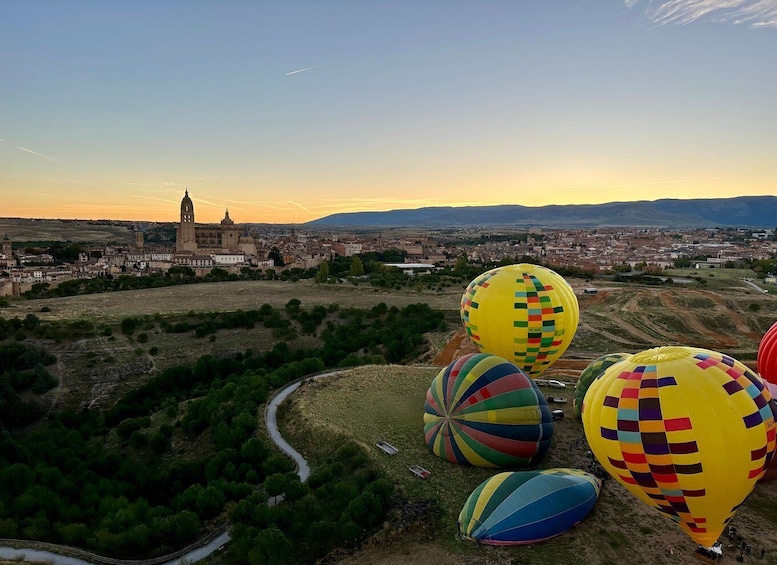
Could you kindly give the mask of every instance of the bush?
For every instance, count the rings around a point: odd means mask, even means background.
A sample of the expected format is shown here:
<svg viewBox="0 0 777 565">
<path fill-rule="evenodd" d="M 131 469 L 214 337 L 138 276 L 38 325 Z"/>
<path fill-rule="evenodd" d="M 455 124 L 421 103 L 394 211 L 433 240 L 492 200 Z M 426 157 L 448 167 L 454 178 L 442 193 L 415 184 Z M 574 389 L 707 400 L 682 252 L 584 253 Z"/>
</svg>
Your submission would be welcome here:
<svg viewBox="0 0 777 565">
<path fill-rule="evenodd" d="M 134 332 L 137 327 L 138 323 L 138 319 L 129 317 L 123 319 L 121 323 L 121 328 L 123 333 L 129 336 L 131 336 Z"/>
</svg>

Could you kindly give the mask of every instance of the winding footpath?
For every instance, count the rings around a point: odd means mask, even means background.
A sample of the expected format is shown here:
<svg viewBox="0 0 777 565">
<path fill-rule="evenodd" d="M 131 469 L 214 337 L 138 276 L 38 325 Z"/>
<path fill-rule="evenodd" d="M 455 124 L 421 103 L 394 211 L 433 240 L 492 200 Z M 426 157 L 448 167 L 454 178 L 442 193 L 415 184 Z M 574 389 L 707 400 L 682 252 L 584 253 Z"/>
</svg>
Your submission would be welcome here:
<svg viewBox="0 0 777 565">
<path fill-rule="evenodd" d="M 4 560 L 55 565 L 187 565 L 199 561 L 220 550 L 231 540 L 228 524 L 213 534 L 183 549 L 169 555 L 147 560 L 122 560 L 101 556 L 76 548 L 26 540 L 0 540 L 0 559 Z M 303 382 L 308 382 L 340 374 L 344 371 L 333 371 L 300 378 L 275 393 L 266 405 L 264 416 L 266 428 L 271 439 L 283 453 L 293 459 L 297 467 L 297 474 L 304 483 L 310 475 L 310 468 L 305 458 L 285 441 L 278 430 L 277 419 L 277 409 L 283 401 L 300 387 Z M 35 547 L 24 546 L 24 544 L 34 544 Z"/>
</svg>

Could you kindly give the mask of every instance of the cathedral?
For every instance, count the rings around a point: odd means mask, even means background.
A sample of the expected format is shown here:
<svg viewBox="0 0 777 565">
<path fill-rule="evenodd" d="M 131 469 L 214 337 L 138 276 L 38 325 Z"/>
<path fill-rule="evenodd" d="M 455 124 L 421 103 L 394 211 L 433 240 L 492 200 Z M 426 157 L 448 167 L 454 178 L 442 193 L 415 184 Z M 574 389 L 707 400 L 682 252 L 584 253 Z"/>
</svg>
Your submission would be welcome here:
<svg viewBox="0 0 777 565">
<path fill-rule="evenodd" d="M 224 217 L 219 224 L 196 225 L 195 220 L 193 203 L 187 190 L 181 202 L 180 217 L 180 223 L 176 230 L 176 253 L 190 253 L 196 255 L 215 253 L 242 253 L 246 255 L 256 255 L 256 241 L 248 235 L 242 235 L 231 218 L 227 209 Z"/>
</svg>

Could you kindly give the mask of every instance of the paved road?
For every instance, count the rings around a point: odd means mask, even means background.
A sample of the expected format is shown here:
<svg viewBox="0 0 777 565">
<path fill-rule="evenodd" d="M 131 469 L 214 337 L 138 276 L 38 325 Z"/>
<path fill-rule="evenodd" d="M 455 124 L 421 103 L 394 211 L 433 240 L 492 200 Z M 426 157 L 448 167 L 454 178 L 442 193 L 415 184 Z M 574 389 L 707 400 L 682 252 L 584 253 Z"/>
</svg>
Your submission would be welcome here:
<svg viewBox="0 0 777 565">
<path fill-rule="evenodd" d="M 292 383 L 277 393 L 270 401 L 265 410 L 265 417 L 266 427 L 273 442 L 286 454 L 294 460 L 297 467 L 297 472 L 302 482 L 306 481 L 310 475 L 310 468 L 306 460 L 284 440 L 278 429 L 277 422 L 277 408 L 287 397 L 298 389 L 304 380 L 315 380 L 339 374 L 343 371 L 335 371 L 306 378 Z M 0 546 L 0 559 L 55 565 L 99 565 L 107 562 L 99 559 L 87 560 L 68 556 L 53 552 L 30 548 L 18 548 Z M 158 565 L 187 565 L 201 560 L 223 547 L 231 539 L 228 529 L 208 543 L 193 549 L 182 556 L 159 563 Z M 118 565 L 139 565 L 145 561 L 121 560 L 109 560 Z"/>
<path fill-rule="evenodd" d="M 293 448 L 284 440 L 279 431 L 277 425 L 277 411 L 278 407 L 287 397 L 298 389 L 304 381 L 317 380 L 343 373 L 341 371 L 334 371 L 303 379 L 293 383 L 283 389 L 274 396 L 268 404 L 265 411 L 265 424 L 272 441 L 287 455 L 294 460 L 297 467 L 297 473 L 300 478 L 300 481 L 305 482 L 308 478 L 310 474 L 310 468 L 307 462 L 302 455 Z"/>
<path fill-rule="evenodd" d="M 747 279 L 742 279 L 743 282 L 758 291 L 764 293 L 768 291 L 751 281 Z"/>
</svg>

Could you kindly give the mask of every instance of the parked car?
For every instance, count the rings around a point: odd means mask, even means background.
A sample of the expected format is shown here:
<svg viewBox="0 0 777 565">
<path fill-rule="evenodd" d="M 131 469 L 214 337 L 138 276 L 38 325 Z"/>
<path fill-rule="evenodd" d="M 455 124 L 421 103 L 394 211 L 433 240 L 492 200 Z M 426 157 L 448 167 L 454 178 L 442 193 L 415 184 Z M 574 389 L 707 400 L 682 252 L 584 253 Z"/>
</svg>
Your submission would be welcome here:
<svg viewBox="0 0 777 565">
<path fill-rule="evenodd" d="M 555 420 L 559 420 L 564 419 L 564 414 L 563 410 L 558 409 L 552 411 L 552 419 Z"/>
<path fill-rule="evenodd" d="M 565 389 L 566 387 L 565 383 L 561 382 L 557 380 L 548 380 L 548 386 L 552 388 Z"/>
</svg>

